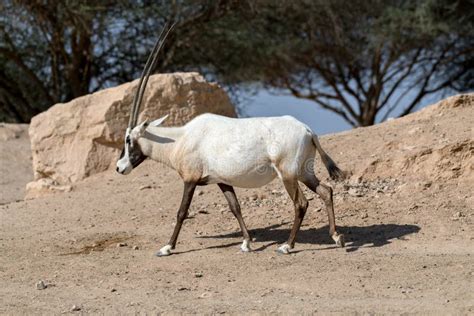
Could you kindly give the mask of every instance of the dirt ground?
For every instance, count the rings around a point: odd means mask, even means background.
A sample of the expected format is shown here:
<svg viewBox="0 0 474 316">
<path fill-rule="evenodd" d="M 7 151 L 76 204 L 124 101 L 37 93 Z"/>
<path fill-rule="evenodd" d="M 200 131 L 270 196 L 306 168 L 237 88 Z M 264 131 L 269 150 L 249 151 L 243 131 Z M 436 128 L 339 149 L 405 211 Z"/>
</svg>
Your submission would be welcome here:
<svg viewBox="0 0 474 316">
<path fill-rule="evenodd" d="M 288 238 L 294 211 L 281 183 L 277 180 L 260 189 L 236 189 L 245 220 L 255 240 L 251 254 L 240 253 L 241 233 L 217 186 L 201 187 L 194 198 L 189 218 L 184 224 L 175 253 L 168 257 L 155 257 L 155 253 L 170 238 L 183 185 L 175 172 L 148 160 L 126 177 L 112 171 L 97 175 L 75 185 L 73 191 L 25 201 L 17 201 L 18 181 L 10 180 L 10 191 L 3 184 L 14 170 L 5 166 L 6 155 L 2 153 L 2 204 L 0 209 L 0 314 L 7 314 L 179 314 L 183 313 L 216 314 L 440 314 L 474 314 L 474 131 L 474 104 L 432 107 L 410 116 L 368 128 L 363 128 L 322 138 L 322 147 L 352 176 L 343 183 L 334 183 L 336 220 L 340 231 L 346 235 L 347 248 L 336 248 L 328 235 L 327 216 L 319 198 L 306 190 L 310 205 L 292 255 L 279 255 L 274 250 Z M 328 182 L 326 174 L 318 160 L 317 167 L 321 179 Z M 36 284 L 41 280 L 47 288 L 39 290 Z M 19 147 L 4 144 L 3 151 Z M 31 178 L 25 173 L 22 186 Z"/>
<path fill-rule="evenodd" d="M 30 148 L 30 144 L 28 136 L 28 124 L 10 124 L 0 123 L 0 205 L 10 202 L 23 200 L 25 193 L 25 187 L 26 183 L 33 180 L 32 163 Z"/>
</svg>

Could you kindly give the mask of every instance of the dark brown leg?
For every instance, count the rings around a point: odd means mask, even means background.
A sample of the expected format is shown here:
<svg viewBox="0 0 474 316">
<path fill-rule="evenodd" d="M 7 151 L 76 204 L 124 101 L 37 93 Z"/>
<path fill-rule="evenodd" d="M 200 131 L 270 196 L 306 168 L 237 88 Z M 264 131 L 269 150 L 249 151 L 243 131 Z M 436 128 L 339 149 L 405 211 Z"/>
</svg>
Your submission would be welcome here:
<svg viewBox="0 0 474 316">
<path fill-rule="evenodd" d="M 225 184 L 219 183 L 218 185 L 225 197 L 233 214 L 237 219 L 243 235 L 244 240 L 241 246 L 241 250 L 244 252 L 250 252 L 250 240 L 251 242 L 250 236 L 244 221 L 241 213 L 241 209 L 234 190 L 233 187 Z"/>
<path fill-rule="evenodd" d="M 297 179 L 292 179 L 290 180 L 283 180 L 286 189 L 290 197 L 293 201 L 295 210 L 295 214 L 294 223 L 288 240 L 286 244 L 284 244 L 278 248 L 278 252 L 287 254 L 293 248 L 295 244 L 296 236 L 300 228 L 301 224 L 303 220 L 308 206 L 308 202 L 300 188 Z"/>
<path fill-rule="evenodd" d="M 325 204 L 325 207 L 327 212 L 329 224 L 329 234 L 339 247 L 345 247 L 344 237 L 342 234 L 338 234 L 336 229 L 335 220 L 333 201 L 333 191 L 331 187 L 321 183 L 319 181 L 314 175 L 311 175 L 301 180 L 309 189 L 318 194 Z"/>
<path fill-rule="evenodd" d="M 177 240 L 179 234 L 184 220 L 187 216 L 188 210 L 191 203 L 194 192 L 195 191 L 196 183 L 191 183 L 185 182 L 181 204 L 178 211 L 176 224 L 172 235 L 168 244 L 160 249 L 156 256 L 166 256 L 171 254 L 170 250 L 175 248 Z"/>
</svg>

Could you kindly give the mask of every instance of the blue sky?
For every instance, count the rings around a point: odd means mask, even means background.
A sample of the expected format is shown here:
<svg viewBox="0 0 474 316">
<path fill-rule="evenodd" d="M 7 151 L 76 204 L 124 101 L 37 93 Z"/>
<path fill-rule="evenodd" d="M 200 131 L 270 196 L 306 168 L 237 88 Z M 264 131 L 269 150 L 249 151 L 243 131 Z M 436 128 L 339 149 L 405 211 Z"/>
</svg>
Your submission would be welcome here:
<svg viewBox="0 0 474 316">
<path fill-rule="evenodd" d="M 299 99 L 292 96 L 284 95 L 275 95 L 265 90 L 261 90 L 254 96 L 250 97 L 243 107 L 244 116 L 256 117 L 263 116 L 270 116 L 291 115 L 308 125 L 316 134 L 321 135 L 333 133 L 351 129 L 350 125 L 337 115 L 329 111 L 319 108 L 314 102 L 307 100 Z M 427 105 L 432 104 L 443 98 L 441 95 L 424 98 L 417 109 L 419 109 Z M 398 114 L 395 110 L 394 115 Z M 400 113 L 401 109 L 397 112 Z"/>
</svg>

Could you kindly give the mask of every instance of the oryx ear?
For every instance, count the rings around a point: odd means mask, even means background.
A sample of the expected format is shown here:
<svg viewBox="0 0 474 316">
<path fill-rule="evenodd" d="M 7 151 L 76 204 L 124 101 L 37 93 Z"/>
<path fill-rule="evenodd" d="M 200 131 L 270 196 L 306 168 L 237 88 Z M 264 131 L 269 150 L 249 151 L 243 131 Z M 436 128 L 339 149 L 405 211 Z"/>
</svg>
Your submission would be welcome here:
<svg viewBox="0 0 474 316">
<path fill-rule="evenodd" d="M 145 134 L 145 131 L 149 124 L 147 119 L 144 120 L 144 121 L 137 126 L 138 136 L 141 137 Z"/>
<path fill-rule="evenodd" d="M 153 121 L 150 124 L 150 126 L 155 126 L 155 127 L 160 125 L 166 120 L 169 115 L 169 114 L 163 117 Z"/>
</svg>

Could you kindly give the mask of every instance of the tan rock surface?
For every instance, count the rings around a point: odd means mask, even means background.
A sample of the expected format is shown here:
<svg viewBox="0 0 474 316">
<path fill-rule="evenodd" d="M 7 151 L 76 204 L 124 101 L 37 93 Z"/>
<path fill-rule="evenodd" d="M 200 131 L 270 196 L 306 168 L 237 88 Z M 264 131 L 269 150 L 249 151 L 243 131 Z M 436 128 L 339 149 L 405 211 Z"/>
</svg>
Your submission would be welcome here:
<svg viewBox="0 0 474 316">
<path fill-rule="evenodd" d="M 30 131 L 34 176 L 35 181 L 45 178 L 58 185 L 68 185 L 105 170 L 114 165 L 122 145 L 124 132 L 128 122 L 130 107 L 138 81 L 139 80 L 75 99 L 65 104 L 58 104 L 31 119 Z M 139 121 L 146 118 L 153 119 L 170 114 L 164 125 L 182 125 L 199 114 L 209 112 L 229 116 L 235 116 L 234 109 L 227 95 L 216 83 L 207 83 L 199 73 L 175 73 L 155 75 L 150 77 L 144 97 Z M 30 188 L 38 187 L 31 184 Z"/>
</svg>

